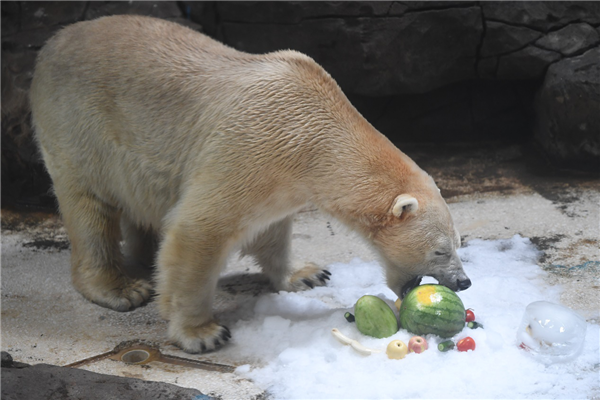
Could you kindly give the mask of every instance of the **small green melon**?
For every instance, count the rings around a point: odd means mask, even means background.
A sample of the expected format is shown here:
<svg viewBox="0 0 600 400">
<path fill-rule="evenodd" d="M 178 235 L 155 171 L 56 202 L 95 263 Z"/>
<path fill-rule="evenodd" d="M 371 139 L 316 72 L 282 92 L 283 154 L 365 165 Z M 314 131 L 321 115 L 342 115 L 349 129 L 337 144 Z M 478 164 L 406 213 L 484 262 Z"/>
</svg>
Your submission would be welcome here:
<svg viewBox="0 0 600 400">
<path fill-rule="evenodd" d="M 355 320 L 358 330 L 363 334 L 378 338 L 384 338 L 394 335 L 398 330 L 398 321 L 393 311 L 387 303 L 378 297 L 370 295 L 366 295 L 357 300 L 354 310 L 355 312 Z"/>
</svg>

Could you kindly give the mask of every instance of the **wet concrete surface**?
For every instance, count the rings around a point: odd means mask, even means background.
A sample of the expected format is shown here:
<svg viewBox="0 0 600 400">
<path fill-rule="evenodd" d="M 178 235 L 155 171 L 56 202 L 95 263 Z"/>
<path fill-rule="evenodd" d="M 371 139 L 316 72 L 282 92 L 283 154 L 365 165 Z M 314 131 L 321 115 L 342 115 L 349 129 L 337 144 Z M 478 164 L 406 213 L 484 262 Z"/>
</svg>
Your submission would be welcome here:
<svg viewBox="0 0 600 400">
<path fill-rule="evenodd" d="M 600 175 L 553 169 L 530 148 L 520 145 L 502 146 L 494 145 L 440 147 L 407 145 L 400 147 L 435 179 L 448 203 L 463 240 L 509 238 L 516 234 L 530 238 L 541 252 L 538 264 L 548 272 L 547 282 L 563 286 L 562 302 L 581 313 L 590 323 L 599 323 L 600 256 L 599 251 L 600 225 Z M 69 241 L 58 215 L 45 211 L 2 210 L 2 350 L 10 352 L 15 360 L 32 364 L 46 363 L 60 366 L 109 351 L 122 341 L 137 339 L 157 342 L 163 353 L 235 366 L 254 362 L 237 356 L 231 346 L 211 354 L 198 356 L 185 354 L 166 341 L 166 322 L 161 320 L 153 303 L 129 313 L 116 313 L 89 303 L 71 287 L 69 275 Z M 153 363 L 146 365 L 126 365 L 107 358 L 80 368 L 93 372 L 149 381 L 157 381 L 196 389 L 213 397 L 225 399 L 257 399 L 266 396 L 263 391 L 234 373 L 195 370 L 181 366 L 172 366 Z M 346 262 L 357 256 L 366 261 L 375 259 L 375 254 L 360 238 L 314 208 L 306 208 L 295 217 L 293 251 L 296 257 L 303 259 L 310 254 L 311 260 L 323 265 L 334 262 Z M 251 307 L 259 295 L 270 291 L 268 283 L 250 259 L 233 257 L 221 278 L 215 306 L 217 315 L 226 323 L 243 316 L 245 307 Z"/>
</svg>

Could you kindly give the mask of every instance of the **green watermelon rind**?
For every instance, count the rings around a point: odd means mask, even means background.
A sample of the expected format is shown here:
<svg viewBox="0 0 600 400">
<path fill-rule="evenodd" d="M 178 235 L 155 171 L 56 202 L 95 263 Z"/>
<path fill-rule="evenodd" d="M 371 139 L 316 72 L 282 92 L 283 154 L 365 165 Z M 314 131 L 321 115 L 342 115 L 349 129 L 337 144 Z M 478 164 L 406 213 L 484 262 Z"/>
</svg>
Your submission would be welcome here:
<svg viewBox="0 0 600 400">
<path fill-rule="evenodd" d="M 378 297 L 370 295 L 364 295 L 356 302 L 355 309 L 355 322 L 358 330 L 362 333 L 366 335 L 378 338 L 385 338 L 393 335 L 399 330 L 398 321 L 395 314 L 388 304 Z"/>
<path fill-rule="evenodd" d="M 421 285 L 410 292 L 402 302 L 399 313 L 400 326 L 413 334 L 420 335 L 434 334 L 442 338 L 449 338 L 460 332 L 464 327 L 466 314 L 464 306 L 461 299 L 452 291 L 447 287 L 440 285 Z M 419 303 L 413 297 L 416 289 L 424 287 L 422 286 L 436 286 L 436 292 L 443 294 L 443 304 L 449 304 L 449 307 L 442 309 L 438 307 L 418 307 Z"/>
</svg>

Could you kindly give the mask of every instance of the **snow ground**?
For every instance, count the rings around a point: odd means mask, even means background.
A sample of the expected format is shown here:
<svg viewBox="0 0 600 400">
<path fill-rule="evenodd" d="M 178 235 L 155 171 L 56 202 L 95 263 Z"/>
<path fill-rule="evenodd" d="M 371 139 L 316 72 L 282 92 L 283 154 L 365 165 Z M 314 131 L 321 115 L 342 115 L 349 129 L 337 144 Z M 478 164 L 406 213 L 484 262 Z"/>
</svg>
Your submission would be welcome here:
<svg viewBox="0 0 600 400">
<path fill-rule="evenodd" d="M 237 369 L 237 373 L 250 379 L 277 399 L 432 398 L 553 398 L 560 399 L 595 398 L 599 397 L 599 325 L 588 324 L 583 353 L 573 362 L 545 365 L 517 346 L 516 333 L 527 305 L 537 300 L 559 301 L 560 287 L 544 286 L 543 275 L 547 274 L 535 264 L 538 252 L 528 239 L 516 236 L 511 239 L 491 241 L 473 240 L 459 252 L 466 271 L 477 285 L 459 295 L 466 307 L 474 309 L 478 320 L 486 328 L 475 330 L 466 328 L 454 337 L 455 341 L 470 335 L 477 343 L 476 351 L 463 353 L 456 351 L 442 353 L 437 350 L 438 337 L 427 335 L 430 349 L 421 354 L 409 354 L 404 360 L 389 360 L 384 353 L 389 341 L 399 339 L 407 343 L 412 335 L 402 329 L 392 337 L 381 339 L 366 337 L 343 318 L 344 311 L 351 311 L 356 300 L 364 294 L 378 295 L 393 305 L 396 296 L 385 284 L 381 271 L 375 262 L 365 263 L 356 258 L 347 264 L 336 263 L 329 266 L 332 276 L 331 285 L 300 293 L 264 294 L 254 305 L 253 315 L 233 326 L 236 336 L 233 344 L 245 356 L 258 359 L 263 366 L 244 365 Z M 381 349 L 382 353 L 363 356 L 336 341 L 329 332 L 334 327 L 370 348 Z"/>
</svg>

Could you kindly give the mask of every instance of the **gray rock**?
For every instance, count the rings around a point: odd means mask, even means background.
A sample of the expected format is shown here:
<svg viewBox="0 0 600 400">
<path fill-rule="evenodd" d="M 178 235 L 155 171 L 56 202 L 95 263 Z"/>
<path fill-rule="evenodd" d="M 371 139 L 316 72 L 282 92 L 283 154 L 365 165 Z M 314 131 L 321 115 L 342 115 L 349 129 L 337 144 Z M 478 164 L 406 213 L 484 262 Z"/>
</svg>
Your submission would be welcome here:
<svg viewBox="0 0 600 400">
<path fill-rule="evenodd" d="M 477 62 L 477 71 L 478 77 L 487 79 L 491 79 L 496 78 L 497 69 L 498 65 L 498 57 L 490 57 L 488 58 L 482 59 Z"/>
<path fill-rule="evenodd" d="M 597 31 L 593 27 L 586 23 L 571 24 L 557 31 L 550 32 L 535 43 L 538 46 L 550 50 L 555 51 L 567 56 L 572 55 L 594 46 L 600 42 L 600 37 Z"/>
<path fill-rule="evenodd" d="M 521 49 L 542 36 L 542 33 L 528 28 L 509 25 L 503 23 L 490 21 L 486 23 L 486 32 L 480 52 L 482 57 L 486 57 L 513 52 Z"/>
<path fill-rule="evenodd" d="M 181 9 L 183 14 L 182 17 L 191 22 L 199 24 L 202 28 L 202 32 L 212 37 L 216 37 L 222 21 L 217 18 L 217 3 L 208 1 L 185 1 L 179 2 L 181 5 Z"/>
<path fill-rule="evenodd" d="M 475 2 L 471 1 L 404 1 L 400 2 L 397 2 L 407 7 L 408 10 L 413 11 L 438 10 L 452 8 L 469 7 L 473 6 Z"/>
<path fill-rule="evenodd" d="M 45 28 L 58 25 L 66 25 L 83 19 L 83 15 L 87 2 L 83 1 L 62 2 L 59 1 L 55 2 L 20 2 L 21 9 L 20 11 L 21 31 L 33 29 Z"/>
<path fill-rule="evenodd" d="M 590 1 L 525 1 L 521 2 L 505 1 L 492 1 L 490 2 L 481 2 L 481 6 L 486 20 L 504 22 L 510 24 L 524 26 L 545 31 L 564 26 L 569 23 L 574 22 L 586 22 L 593 25 L 600 24 L 600 2 Z"/>
<path fill-rule="evenodd" d="M 1 367 L 11 367 L 13 363 L 13 359 L 11 355 L 7 352 L 3 351 L 1 353 Z"/>
<path fill-rule="evenodd" d="M 39 364 L 23 368 L 8 368 L 2 367 L 1 376 L 1 392 L 3 400 L 49 399 L 56 400 L 116 400 L 120 399 L 143 400 L 192 400 L 197 399 L 207 400 L 212 399 L 195 389 L 183 388 L 170 384 L 158 382 L 152 382 L 131 378 L 127 378 L 100 374 L 88 371 L 71 368 L 67 368 L 44 364 Z"/>
<path fill-rule="evenodd" d="M 551 63 L 555 62 L 561 58 L 560 54 L 555 52 L 538 48 L 530 45 L 519 51 L 500 57 L 497 74 L 497 78 L 504 79 L 542 79 L 547 68 Z"/>
<path fill-rule="evenodd" d="M 317 18 L 336 18 L 382 16 L 387 15 L 392 3 L 388 1 L 375 1 L 371 2 L 361 1 L 351 2 L 347 1 L 333 2 L 317 2 L 295 1 L 276 2 L 248 1 L 246 2 L 217 2 L 217 11 L 221 20 L 225 22 L 251 23 L 272 23 L 289 24 Z"/>
<path fill-rule="evenodd" d="M 18 17 L 20 9 L 19 7 L 19 3 L 12 1 L 1 2 L 1 26 L 2 38 L 6 35 L 11 35 L 20 31 L 20 22 Z"/>
<path fill-rule="evenodd" d="M 479 7 L 469 7 L 409 13 L 399 18 L 338 18 L 310 19 L 294 24 L 249 24 L 234 22 L 223 22 L 221 39 L 237 49 L 254 53 L 262 53 L 283 49 L 294 49 L 309 55 L 322 65 L 346 91 L 367 95 L 388 95 L 415 92 L 425 92 L 459 80 L 474 78 L 477 49 L 483 29 Z"/>
<path fill-rule="evenodd" d="M 354 91 L 361 94 L 380 95 L 388 95 L 404 93 L 423 93 L 457 81 L 476 77 L 475 65 L 477 50 L 483 30 L 481 14 L 477 7 L 471 7 L 409 13 L 400 18 L 376 19 L 369 19 L 369 24 L 365 24 L 365 32 L 370 40 L 363 40 L 363 64 L 358 66 L 366 75 L 354 86 Z"/>
<path fill-rule="evenodd" d="M 292 49 L 306 54 L 319 61 L 331 75 L 344 87 L 352 88 L 360 79 L 363 74 L 360 70 L 364 56 L 360 39 L 364 24 L 355 19 L 330 18 L 324 19 L 306 20 L 296 24 L 244 24 L 229 22 L 222 22 L 222 39 L 227 44 L 240 50 L 252 53 L 265 53 L 277 50 Z"/>
<path fill-rule="evenodd" d="M 452 8 L 464 8 L 471 7 L 475 4 L 473 1 L 401 1 L 403 2 L 393 1 L 386 11 L 386 16 L 401 16 L 408 12 L 423 11 L 440 10 Z M 361 2 L 370 4 L 376 2 Z M 355 3 L 361 3 L 360 1 Z"/>
<path fill-rule="evenodd" d="M 2 41 L 5 50 L 9 50 L 13 51 L 31 49 L 39 50 L 45 43 L 49 39 L 62 28 L 61 24 L 52 26 L 24 31 L 11 35 L 2 35 Z"/>
<path fill-rule="evenodd" d="M 1 366 L 3 369 L 6 368 L 23 368 L 28 367 L 31 365 L 24 363 L 14 361 L 12 357 L 8 352 L 2 351 L 1 354 Z"/>
<path fill-rule="evenodd" d="M 562 60 L 554 64 L 549 68 L 535 103 L 536 114 L 535 129 L 535 138 L 549 157 L 560 165 L 568 167 L 584 168 L 596 171 L 600 170 L 600 90 L 600 48 L 594 48 L 579 56 Z"/>
<path fill-rule="evenodd" d="M 88 20 L 97 18 L 103 16 L 121 14 L 132 14 L 150 16 L 160 18 L 168 18 L 181 17 L 182 13 L 175 1 L 137 1 L 133 2 L 117 1 L 105 1 L 103 2 L 91 1 L 85 13 L 85 19 Z"/>
<path fill-rule="evenodd" d="M 521 81 L 472 80 L 459 82 L 422 94 L 405 94 L 387 97 L 373 97 L 350 95 L 349 99 L 371 124 L 395 143 L 435 143 L 470 142 L 522 141 L 531 135 L 531 114 L 528 107 L 533 101 L 536 85 Z"/>
</svg>

